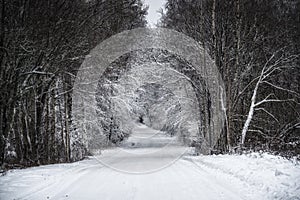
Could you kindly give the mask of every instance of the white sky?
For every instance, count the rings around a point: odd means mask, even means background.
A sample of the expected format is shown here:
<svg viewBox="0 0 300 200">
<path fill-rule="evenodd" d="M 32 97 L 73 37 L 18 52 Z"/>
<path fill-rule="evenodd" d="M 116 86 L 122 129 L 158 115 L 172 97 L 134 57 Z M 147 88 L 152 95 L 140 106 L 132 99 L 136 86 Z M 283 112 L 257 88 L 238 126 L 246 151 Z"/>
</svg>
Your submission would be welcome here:
<svg viewBox="0 0 300 200">
<path fill-rule="evenodd" d="M 156 11 L 160 10 L 160 8 L 164 8 L 164 4 L 166 3 L 166 0 L 144 0 L 145 4 L 148 5 L 149 5 L 148 16 L 147 15 L 147 20 L 150 26 L 153 27 L 157 22 L 160 18 L 160 14 Z"/>
</svg>

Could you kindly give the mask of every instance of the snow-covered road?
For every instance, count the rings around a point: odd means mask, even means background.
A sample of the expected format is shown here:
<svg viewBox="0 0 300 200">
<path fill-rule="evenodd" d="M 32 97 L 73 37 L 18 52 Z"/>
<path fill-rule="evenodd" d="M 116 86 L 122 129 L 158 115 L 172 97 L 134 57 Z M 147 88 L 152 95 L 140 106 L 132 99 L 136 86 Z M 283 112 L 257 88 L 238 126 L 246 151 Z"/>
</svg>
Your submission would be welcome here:
<svg viewBox="0 0 300 200">
<path fill-rule="evenodd" d="M 298 164 L 284 159 L 266 154 L 232 155 L 208 156 L 191 156 L 188 149 L 182 146 L 175 140 L 145 126 L 138 126 L 132 137 L 119 148 L 104 151 L 102 155 L 71 164 L 60 164 L 10 171 L 7 175 L 0 177 L 0 200 L 19 199 L 37 200 L 50 199 L 67 199 L 78 200 L 99 199 L 103 200 L 136 199 L 161 199 L 165 200 L 172 199 L 202 199 L 206 200 L 213 199 L 219 200 L 226 199 L 232 200 L 245 199 L 300 199 L 300 168 Z"/>
</svg>

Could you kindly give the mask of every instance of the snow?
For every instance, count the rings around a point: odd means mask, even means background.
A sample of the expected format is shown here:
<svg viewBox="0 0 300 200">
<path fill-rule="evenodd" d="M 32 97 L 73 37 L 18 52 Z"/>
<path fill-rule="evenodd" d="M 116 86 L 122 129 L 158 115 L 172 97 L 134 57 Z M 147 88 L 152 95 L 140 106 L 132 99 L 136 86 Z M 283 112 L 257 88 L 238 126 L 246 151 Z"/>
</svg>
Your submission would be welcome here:
<svg viewBox="0 0 300 200">
<path fill-rule="evenodd" d="M 296 161 L 292 161 L 265 153 L 253 153 L 242 155 L 233 155 L 191 156 L 191 149 L 183 146 L 173 137 L 167 136 L 162 132 L 140 125 L 134 129 L 134 134 L 126 141 L 117 148 L 105 150 L 102 154 L 79 162 L 68 164 L 58 164 L 10 171 L 5 175 L 0 177 L 0 200 L 21 199 L 35 200 L 52 199 L 70 199 L 74 200 L 91 199 L 162 199 L 166 200 L 171 199 L 235 199 L 260 200 L 279 199 L 290 200 L 300 199 L 300 164 Z"/>
<path fill-rule="evenodd" d="M 272 155 L 265 153 L 249 153 L 251 154 L 239 155 L 229 155 L 207 156 L 200 156 L 196 158 L 187 158 L 193 160 L 191 161 L 209 172 L 213 172 L 217 176 L 224 176 L 232 177 L 254 188 L 257 188 L 263 195 L 261 199 L 300 199 L 300 167 L 298 161 L 291 161 L 281 157 Z"/>
</svg>

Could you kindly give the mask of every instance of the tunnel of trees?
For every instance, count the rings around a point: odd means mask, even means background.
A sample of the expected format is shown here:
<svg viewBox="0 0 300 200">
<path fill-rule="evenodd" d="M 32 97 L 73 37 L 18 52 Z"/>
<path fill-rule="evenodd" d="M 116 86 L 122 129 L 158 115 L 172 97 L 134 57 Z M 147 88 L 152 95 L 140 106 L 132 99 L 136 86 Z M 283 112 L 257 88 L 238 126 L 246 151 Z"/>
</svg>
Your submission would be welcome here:
<svg viewBox="0 0 300 200">
<path fill-rule="evenodd" d="M 2 168 L 74 161 L 81 159 L 88 153 L 89 149 L 82 134 L 77 131 L 72 123 L 72 89 L 77 72 L 85 57 L 98 44 L 107 38 L 123 31 L 146 26 L 145 16 L 147 11 L 141 0 L 61 0 L 57 1 L 47 0 L 0 0 L 0 160 Z M 175 30 L 191 37 L 202 45 L 214 61 L 225 83 L 226 103 L 226 121 L 224 129 L 210 152 L 224 152 L 233 151 L 241 147 L 253 150 L 268 150 L 288 156 L 300 154 L 300 116 L 299 112 L 300 88 L 299 46 L 300 42 L 299 26 L 300 22 L 300 0 L 285 1 L 277 0 L 230 0 L 226 1 L 208 0 L 167 0 L 159 26 Z M 192 124 L 185 123 L 179 128 L 173 124 L 177 119 L 168 116 L 169 121 L 162 127 L 153 122 L 156 127 L 172 134 L 177 131 L 184 136 L 191 132 L 196 133 L 198 141 L 211 137 L 206 130 L 210 121 L 209 93 L 200 74 L 195 73 L 191 64 L 166 52 L 150 49 L 143 52 L 133 52 L 115 61 L 99 81 L 99 96 L 112 97 L 114 93 L 111 87 L 103 89 L 105 81 L 118 81 L 119 77 L 125 83 L 130 84 L 128 73 L 134 73 L 129 65 L 142 65 L 140 70 L 155 69 L 164 66 L 174 69 L 191 78 L 194 85 L 190 85 L 184 88 L 186 97 L 193 100 L 191 105 L 179 102 L 172 87 L 165 87 L 169 82 L 150 82 L 139 85 L 132 93 L 135 98 L 127 98 L 139 104 L 150 103 L 143 101 L 143 90 L 148 96 L 154 95 L 153 91 L 160 91 L 156 99 L 150 104 L 163 106 L 163 102 L 156 102 L 160 98 L 168 98 L 174 107 L 168 115 L 175 117 L 179 111 L 189 111 L 182 116 L 187 116 L 184 122 L 194 120 Z M 124 137 L 130 133 L 130 124 L 115 124 L 114 129 Z M 130 115 L 138 117 L 142 115 L 145 123 L 151 123 L 143 110 L 138 110 L 142 106 L 132 103 L 135 107 Z M 117 117 L 105 113 L 104 117 L 110 118 L 102 123 L 109 134 Z M 99 108 L 105 110 L 109 104 L 100 101 L 110 101 L 111 98 L 103 99 L 99 98 Z M 98 140 L 107 142 L 107 138 L 112 141 L 112 137 L 105 135 Z M 189 112 L 194 105 L 198 108 L 194 112 Z M 161 65 L 153 64 L 153 59 Z M 152 105 L 151 110 L 159 108 Z M 145 56 L 133 56 L 140 53 Z M 185 109 L 183 105 L 191 106 Z"/>
<path fill-rule="evenodd" d="M 206 141 L 206 137 L 210 137 L 207 128 L 211 122 L 209 118 L 211 114 L 209 100 L 209 93 L 204 80 L 193 66 L 177 57 L 159 49 L 149 49 L 145 50 L 132 52 L 124 55 L 107 68 L 100 80 L 98 90 L 97 103 L 100 108 L 99 113 L 104 134 L 108 135 L 106 139 L 111 140 L 111 129 L 117 129 L 113 126 L 120 128 L 119 134 L 113 135 L 119 139 L 113 139 L 113 143 L 120 141 L 129 136 L 132 126 L 130 119 L 134 122 L 141 116 L 147 125 L 156 129 L 165 131 L 171 135 L 180 135 L 183 137 L 189 137 L 183 134 L 193 135 L 198 141 L 202 140 Z M 194 129 L 192 134 L 186 129 Z M 119 113 L 119 117 L 115 116 Z"/>
</svg>

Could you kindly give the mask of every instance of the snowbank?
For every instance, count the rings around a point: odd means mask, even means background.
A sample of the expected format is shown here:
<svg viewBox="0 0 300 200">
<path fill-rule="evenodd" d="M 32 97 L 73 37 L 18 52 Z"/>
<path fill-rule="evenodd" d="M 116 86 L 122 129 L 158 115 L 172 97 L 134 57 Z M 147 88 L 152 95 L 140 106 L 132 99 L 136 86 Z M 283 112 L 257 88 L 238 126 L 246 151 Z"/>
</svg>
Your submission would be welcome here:
<svg viewBox="0 0 300 200">
<path fill-rule="evenodd" d="M 215 171 L 215 176 L 221 176 L 225 174 L 231 177 L 234 177 L 248 184 L 258 188 L 263 194 L 266 194 L 265 199 L 293 200 L 300 199 L 300 163 L 296 160 L 288 160 L 282 157 L 271 155 L 267 153 L 248 153 L 250 154 L 236 155 L 219 155 L 207 156 L 189 157 L 195 164 L 207 168 L 205 169 Z"/>
</svg>

